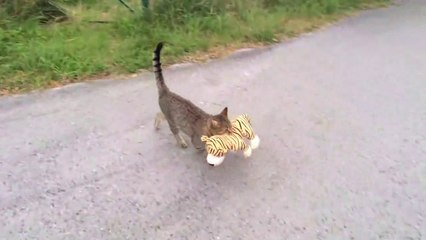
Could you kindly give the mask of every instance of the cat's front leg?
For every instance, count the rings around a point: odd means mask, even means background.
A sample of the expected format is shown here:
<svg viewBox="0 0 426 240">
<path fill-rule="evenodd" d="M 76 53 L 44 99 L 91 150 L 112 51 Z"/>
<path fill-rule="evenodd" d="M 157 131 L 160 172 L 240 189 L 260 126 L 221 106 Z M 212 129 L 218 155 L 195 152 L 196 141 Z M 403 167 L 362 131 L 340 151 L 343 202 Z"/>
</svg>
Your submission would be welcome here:
<svg viewBox="0 0 426 240">
<path fill-rule="evenodd" d="M 178 145 L 182 148 L 187 148 L 188 146 L 188 145 L 185 140 L 180 133 L 179 129 L 176 125 L 174 121 L 174 120 L 170 119 L 172 118 L 167 118 L 167 119 L 170 129 L 174 136 L 176 140 Z"/>
<path fill-rule="evenodd" d="M 193 134 L 191 137 L 191 142 L 195 149 L 199 151 L 204 151 L 205 149 L 205 145 L 201 140 L 201 139 L 197 134 Z"/>
<path fill-rule="evenodd" d="M 185 140 L 179 132 L 176 134 L 174 134 L 174 136 L 177 142 L 181 148 L 187 148 L 188 146 L 188 145 Z"/>
</svg>

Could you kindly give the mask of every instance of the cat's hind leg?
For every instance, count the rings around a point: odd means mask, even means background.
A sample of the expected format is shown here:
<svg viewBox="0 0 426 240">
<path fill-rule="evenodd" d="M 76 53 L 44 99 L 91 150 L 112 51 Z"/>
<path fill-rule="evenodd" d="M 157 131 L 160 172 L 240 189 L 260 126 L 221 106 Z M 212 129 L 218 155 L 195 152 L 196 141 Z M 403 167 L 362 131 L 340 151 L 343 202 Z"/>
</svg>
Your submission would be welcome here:
<svg viewBox="0 0 426 240">
<path fill-rule="evenodd" d="M 165 117 L 163 113 L 162 112 L 158 112 L 156 115 L 154 124 L 155 130 L 158 130 L 160 127 L 161 122 L 165 119 Z"/>
</svg>

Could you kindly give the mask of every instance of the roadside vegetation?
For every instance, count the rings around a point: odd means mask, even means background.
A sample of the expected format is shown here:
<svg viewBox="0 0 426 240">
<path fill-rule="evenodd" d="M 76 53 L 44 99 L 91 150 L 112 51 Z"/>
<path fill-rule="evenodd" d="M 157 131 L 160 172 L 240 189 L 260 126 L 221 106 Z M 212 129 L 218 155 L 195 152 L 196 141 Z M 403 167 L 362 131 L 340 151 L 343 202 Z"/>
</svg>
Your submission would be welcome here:
<svg viewBox="0 0 426 240">
<path fill-rule="evenodd" d="M 390 0 L 154 0 L 149 0 L 149 8 L 142 8 L 140 0 L 124 0 L 134 12 L 125 7 L 119 0 L 59 0 L 55 1 L 39 0 L 0 0 L 0 95 L 54 86 L 110 74 L 134 73 L 141 69 L 150 67 L 152 49 L 159 40 L 169 43 L 165 50 L 165 63 L 177 62 L 192 57 L 212 53 L 216 49 L 238 48 L 243 46 L 267 44 L 311 30 L 360 9 L 386 5 Z"/>
</svg>

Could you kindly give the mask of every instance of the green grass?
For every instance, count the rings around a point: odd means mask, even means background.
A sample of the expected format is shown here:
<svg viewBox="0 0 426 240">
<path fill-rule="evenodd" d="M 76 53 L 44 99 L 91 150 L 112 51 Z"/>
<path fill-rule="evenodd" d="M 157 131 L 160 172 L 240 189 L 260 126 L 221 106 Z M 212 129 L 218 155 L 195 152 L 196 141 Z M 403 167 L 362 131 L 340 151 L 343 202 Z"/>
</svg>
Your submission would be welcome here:
<svg viewBox="0 0 426 240">
<path fill-rule="evenodd" d="M 288 36 L 295 36 L 303 32 L 312 30 L 323 24 L 337 19 L 345 14 L 361 8 L 372 7 L 386 4 L 390 0 L 212 0 L 208 1 L 184 0 L 163 0 L 151 1 L 153 5 L 150 12 L 132 14 L 116 1 L 106 0 L 80 2 L 75 0 L 69 5 L 65 5 L 73 17 L 65 22 L 46 25 L 40 25 L 32 18 L 22 19 L 3 17 L 0 21 L 0 94 L 29 91 L 107 74 L 132 73 L 144 68 L 149 68 L 151 64 L 151 53 L 157 41 L 165 41 L 170 45 L 164 49 L 165 63 L 177 62 L 185 56 L 201 52 L 220 46 L 230 46 L 237 47 L 246 44 L 266 44 Z M 139 0 L 128 1 L 136 11 L 140 11 Z M 91 23 L 90 20 L 108 20 L 113 22 L 107 24 Z"/>
</svg>

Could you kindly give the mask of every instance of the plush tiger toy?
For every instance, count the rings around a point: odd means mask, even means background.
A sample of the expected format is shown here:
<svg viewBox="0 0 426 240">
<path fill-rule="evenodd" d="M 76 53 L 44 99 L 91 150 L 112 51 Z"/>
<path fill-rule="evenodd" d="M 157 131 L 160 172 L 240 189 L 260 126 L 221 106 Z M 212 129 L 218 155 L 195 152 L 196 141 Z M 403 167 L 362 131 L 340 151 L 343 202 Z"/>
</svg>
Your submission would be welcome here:
<svg viewBox="0 0 426 240">
<path fill-rule="evenodd" d="M 217 166 L 221 164 L 225 158 L 225 154 L 230 150 L 235 151 L 244 151 L 244 155 L 246 158 L 251 156 L 252 152 L 252 149 L 256 149 L 259 145 L 260 139 L 254 132 L 251 123 L 250 118 L 245 114 L 239 116 L 235 119 L 231 121 L 232 126 L 231 133 L 220 135 L 215 135 L 210 137 L 204 136 L 201 137 L 201 141 L 205 143 L 206 150 L 208 154 L 207 157 L 207 161 L 210 165 Z M 250 140 L 250 145 L 247 145 L 244 140 L 244 138 Z"/>
</svg>

